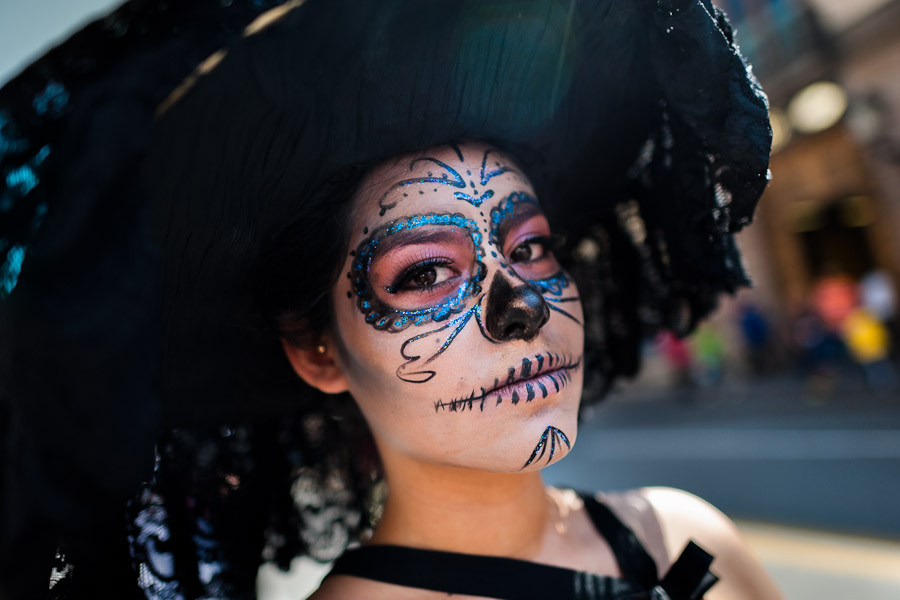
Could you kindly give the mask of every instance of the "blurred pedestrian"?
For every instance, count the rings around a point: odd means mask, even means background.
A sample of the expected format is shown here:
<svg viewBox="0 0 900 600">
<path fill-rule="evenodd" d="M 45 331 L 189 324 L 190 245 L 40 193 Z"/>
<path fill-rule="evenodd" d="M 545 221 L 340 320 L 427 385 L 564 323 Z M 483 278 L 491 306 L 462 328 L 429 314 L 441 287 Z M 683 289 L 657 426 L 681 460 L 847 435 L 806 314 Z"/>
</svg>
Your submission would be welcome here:
<svg viewBox="0 0 900 600">
<path fill-rule="evenodd" d="M 890 337 L 889 343 L 890 347 L 889 351 L 895 358 L 900 356 L 900 348 L 898 344 L 900 337 L 900 323 L 897 318 L 897 303 L 894 282 L 889 273 L 883 269 L 872 269 L 859 282 L 859 293 L 862 305 L 872 316 L 880 321 L 886 328 Z"/>
<path fill-rule="evenodd" d="M 828 274 L 818 279 L 813 285 L 811 295 L 812 305 L 828 331 L 840 333 L 844 320 L 859 303 L 857 285 L 849 276 L 832 266 L 824 268 Z"/>
<path fill-rule="evenodd" d="M 701 387 L 708 387 L 718 384 L 722 378 L 725 353 L 725 346 L 721 336 L 716 328 L 709 323 L 702 323 L 692 336 L 690 345 L 694 359 L 693 363 L 694 379 Z"/>
<path fill-rule="evenodd" d="M 851 357 L 862 370 L 866 383 L 871 390 L 878 391 L 893 388 L 897 383 L 897 375 L 893 365 L 889 359 L 890 336 L 887 329 L 881 321 L 864 308 L 857 308 L 848 315 L 843 324 L 842 330 L 845 342 Z"/>
<path fill-rule="evenodd" d="M 690 346 L 686 340 L 677 336 L 669 330 L 664 330 L 657 335 L 656 343 L 668 366 L 671 384 L 676 390 L 685 391 L 694 387 L 694 382 L 692 374 L 693 363 Z"/>
<path fill-rule="evenodd" d="M 768 319 L 762 311 L 754 305 L 748 302 L 743 302 L 739 309 L 739 323 L 750 371 L 756 377 L 769 371 L 772 363 L 771 347 L 771 328 Z"/>
</svg>

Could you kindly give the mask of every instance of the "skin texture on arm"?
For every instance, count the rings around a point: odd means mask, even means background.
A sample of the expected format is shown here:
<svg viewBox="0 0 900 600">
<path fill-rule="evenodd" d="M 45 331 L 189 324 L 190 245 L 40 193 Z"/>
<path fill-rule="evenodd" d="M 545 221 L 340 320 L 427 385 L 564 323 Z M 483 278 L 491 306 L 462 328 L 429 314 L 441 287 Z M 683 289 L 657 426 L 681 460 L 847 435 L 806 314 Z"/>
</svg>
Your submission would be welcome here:
<svg viewBox="0 0 900 600">
<path fill-rule="evenodd" d="M 768 574 L 742 538 L 740 533 L 732 521 L 709 503 L 687 492 L 671 488 L 652 487 L 601 496 L 603 500 L 633 530 L 657 564 L 662 575 L 678 557 L 688 542 L 693 541 L 715 557 L 711 569 L 720 579 L 705 596 L 706 600 L 779 600 L 783 597 Z"/>
</svg>

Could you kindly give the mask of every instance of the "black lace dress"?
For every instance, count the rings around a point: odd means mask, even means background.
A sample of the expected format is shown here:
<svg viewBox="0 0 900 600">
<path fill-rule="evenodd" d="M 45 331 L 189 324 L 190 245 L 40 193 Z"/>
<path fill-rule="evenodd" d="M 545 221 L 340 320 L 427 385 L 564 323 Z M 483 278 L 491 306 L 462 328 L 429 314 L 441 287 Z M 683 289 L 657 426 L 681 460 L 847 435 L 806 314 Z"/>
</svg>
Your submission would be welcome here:
<svg viewBox="0 0 900 600">
<path fill-rule="evenodd" d="M 508 600 L 548 599 L 571 600 L 699 600 L 718 578 L 708 570 L 713 557 L 694 543 L 689 543 L 663 578 L 659 579 L 656 565 L 634 533 L 614 515 L 608 507 L 590 496 L 582 495 L 586 509 L 595 527 L 612 548 L 623 577 L 604 576 L 516 559 L 427 550 L 398 546 L 365 546 L 349 550 L 337 561 L 328 576 L 348 575 L 394 584 L 454 594 L 463 594 Z"/>
</svg>

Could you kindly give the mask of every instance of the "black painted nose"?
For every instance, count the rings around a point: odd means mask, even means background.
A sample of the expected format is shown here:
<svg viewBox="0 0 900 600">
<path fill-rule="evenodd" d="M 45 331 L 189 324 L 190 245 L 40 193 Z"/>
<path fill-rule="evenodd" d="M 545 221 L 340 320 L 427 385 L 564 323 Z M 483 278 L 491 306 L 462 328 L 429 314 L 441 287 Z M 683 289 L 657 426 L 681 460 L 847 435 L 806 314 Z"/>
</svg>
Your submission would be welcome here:
<svg viewBox="0 0 900 600">
<path fill-rule="evenodd" d="M 538 291 L 526 284 L 517 285 L 499 271 L 495 273 L 487 300 L 485 326 L 490 336 L 495 340 L 502 341 L 517 339 L 527 340 L 534 337 L 549 318 L 550 311 L 544 299 Z"/>
</svg>

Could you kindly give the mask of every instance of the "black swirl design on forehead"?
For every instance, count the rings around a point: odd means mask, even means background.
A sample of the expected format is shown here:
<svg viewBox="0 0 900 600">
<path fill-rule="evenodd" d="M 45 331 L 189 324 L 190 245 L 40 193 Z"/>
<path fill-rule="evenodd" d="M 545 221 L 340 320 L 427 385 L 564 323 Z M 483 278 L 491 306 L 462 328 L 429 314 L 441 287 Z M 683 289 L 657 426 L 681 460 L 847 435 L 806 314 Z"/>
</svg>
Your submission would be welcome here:
<svg viewBox="0 0 900 600">
<path fill-rule="evenodd" d="M 421 325 L 428 322 L 446 320 L 449 316 L 463 312 L 467 300 L 481 291 L 481 284 L 486 274 L 486 268 L 483 262 L 484 252 L 481 233 L 476 222 L 458 214 L 428 214 L 409 217 L 390 222 L 379 228 L 357 247 L 348 276 L 357 299 L 357 306 L 365 316 L 365 321 L 377 329 L 395 332 L 401 331 L 411 325 Z M 424 226 L 453 226 L 466 230 L 472 240 L 476 267 L 472 276 L 462 284 L 454 295 L 433 306 L 409 310 L 392 307 L 376 297 L 368 278 L 369 267 L 383 241 L 391 236 L 404 231 L 409 231 Z"/>
<path fill-rule="evenodd" d="M 457 170 L 444 162 L 432 157 L 418 157 L 410 162 L 408 171 L 413 171 L 416 165 L 423 162 L 431 162 L 440 169 L 439 176 L 430 170 L 425 177 L 417 177 L 402 180 L 393 184 L 383 195 L 379 200 L 380 215 L 382 216 L 400 202 L 399 198 L 391 202 L 387 201 L 388 196 L 401 189 L 410 189 L 414 186 L 429 185 L 444 185 L 463 190 L 470 189 L 471 193 L 460 191 L 453 192 L 455 198 L 467 202 L 473 206 L 478 207 L 485 201 L 493 197 L 494 191 L 490 189 L 479 192 L 470 170 L 466 170 L 466 178 Z M 498 161 L 494 162 L 494 168 L 488 168 L 488 157 L 497 151 L 489 149 L 484 152 L 482 159 L 480 171 L 477 181 L 481 186 L 486 186 L 492 178 L 507 172 L 516 172 L 512 167 L 501 165 Z M 452 146 L 460 161 L 464 161 L 463 154 L 457 146 Z M 402 197 L 407 197 L 408 193 L 404 192 Z M 420 190 L 420 194 L 425 193 Z"/>
</svg>

